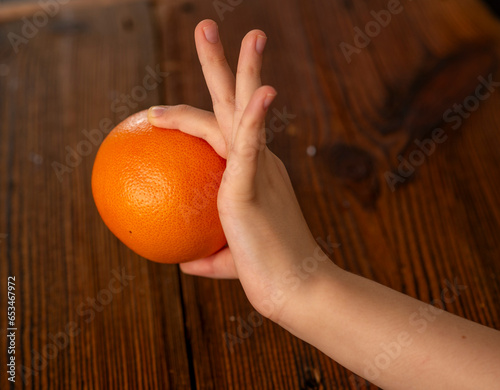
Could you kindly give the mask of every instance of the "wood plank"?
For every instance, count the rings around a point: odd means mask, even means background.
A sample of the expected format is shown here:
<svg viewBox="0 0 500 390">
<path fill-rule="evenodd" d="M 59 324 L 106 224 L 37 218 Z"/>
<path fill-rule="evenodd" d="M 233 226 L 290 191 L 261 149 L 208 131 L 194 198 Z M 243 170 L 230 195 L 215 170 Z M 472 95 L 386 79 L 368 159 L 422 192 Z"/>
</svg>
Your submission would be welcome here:
<svg viewBox="0 0 500 390">
<path fill-rule="evenodd" d="M 468 286 L 454 301 L 445 304 L 445 309 L 489 326 L 499 328 L 499 251 L 494 244 L 500 237 L 497 214 L 498 151 L 498 93 L 483 103 L 457 132 L 445 127 L 450 140 L 438 146 L 408 183 L 391 192 L 383 174 L 397 167 L 399 154 L 406 156 L 411 150 L 404 147 L 417 139 L 421 140 L 442 123 L 445 111 L 474 92 L 480 75 L 487 77 L 497 67 L 499 25 L 479 2 L 470 0 L 451 2 L 422 1 L 417 4 L 404 1 L 404 11 L 394 17 L 389 25 L 348 63 L 339 47 L 342 41 L 353 43 L 354 27 L 363 27 L 374 18 L 370 12 L 385 9 L 387 1 L 324 1 L 288 1 L 286 7 L 279 1 L 244 2 L 219 16 L 212 2 L 193 1 L 183 4 L 157 4 L 164 62 L 171 72 L 173 81 L 166 85 L 166 104 L 186 103 L 210 110 L 210 101 L 197 60 L 192 31 L 200 19 L 211 18 L 218 21 L 230 64 L 235 66 L 241 38 L 252 28 L 262 28 L 268 35 L 263 81 L 277 87 L 279 93 L 275 106 L 296 116 L 284 131 L 275 133 L 270 147 L 286 164 L 313 235 L 342 244 L 332 257 L 341 266 L 425 301 L 438 300 L 449 282 Z M 374 388 L 320 353 L 267 321 L 258 326 L 241 329 L 241 320 L 249 324 L 253 311 L 237 282 L 215 281 L 183 276 L 182 282 L 197 388 Z M 227 333 L 239 338 L 241 343 L 224 346 L 224 337 Z M 317 155 L 308 156 L 306 146 L 315 146 Z"/>
<path fill-rule="evenodd" d="M 6 74 L 0 77 L 1 112 L 0 117 L 0 233 L 9 234 L 0 244 L 1 312 L 6 313 L 4 296 L 8 275 L 16 275 L 17 375 L 16 388 L 58 389 L 81 388 L 137 389 L 142 388 L 190 388 L 189 365 L 186 348 L 178 271 L 176 267 L 152 264 L 132 253 L 107 230 L 98 214 L 92 199 L 90 177 L 97 146 L 89 142 L 83 131 L 93 131 L 96 145 L 104 133 L 102 124 L 116 124 L 127 115 L 158 102 L 161 91 L 158 86 L 168 81 L 160 75 L 157 87 L 147 91 L 143 86 L 143 78 L 157 67 L 154 33 L 151 27 L 149 7 L 145 4 L 127 4 L 114 7 L 91 7 L 74 9 L 68 4 L 15 54 L 5 37 L 8 32 L 20 32 L 22 21 L 1 25 L 0 51 Z M 5 339 L 6 318 L 3 313 L 0 317 L 1 338 L 0 349 L 6 352 Z M 59 179 L 52 165 L 54 161 L 69 165 L 71 172 L 62 172 Z M 67 163 L 68 148 L 81 151 L 82 156 Z M 122 94 L 131 95 L 130 105 L 119 102 Z M 6 387 L 6 371 L 1 370 L 0 387 Z M 0 364 L 5 368 L 7 355 L 0 355 Z"/>
<path fill-rule="evenodd" d="M 55 161 L 65 163 L 67 148 L 85 150 L 83 130 L 96 129 L 105 117 L 114 123 L 131 113 L 159 102 L 186 103 L 210 109 L 210 101 L 196 57 L 192 33 L 197 22 L 209 16 L 219 21 L 231 64 L 235 65 L 241 38 L 250 28 L 263 28 L 269 36 L 263 80 L 277 87 L 279 94 L 275 107 L 295 115 L 284 131 L 275 132 L 270 146 L 286 163 L 306 217 L 315 236 L 341 243 L 331 258 L 345 268 L 426 301 L 437 300 L 449 281 L 467 286 L 445 309 L 498 329 L 500 294 L 498 252 L 499 138 L 498 93 L 486 98 L 457 131 L 446 125 L 448 140 L 438 146 L 412 177 L 392 193 L 384 180 L 385 172 L 397 168 L 399 152 L 408 157 L 415 137 L 422 139 L 441 121 L 443 112 L 475 91 L 478 76 L 500 78 L 497 71 L 499 24 L 475 1 L 404 3 L 404 10 L 348 64 L 338 45 L 353 40 L 354 26 L 364 27 L 372 18 L 370 11 L 383 9 L 388 2 L 288 1 L 246 1 L 220 16 L 211 2 L 157 1 L 152 12 L 146 3 L 74 2 L 64 7 L 15 53 L 7 37 L 8 32 L 20 33 L 24 22 L 15 20 L 37 11 L 22 8 L 23 3 L 12 5 L 10 14 L 0 7 L 0 199 L 0 257 L 0 290 L 6 291 L 6 275 L 17 275 L 18 365 L 36 369 L 18 388 L 252 388 L 355 389 L 374 388 L 314 349 L 258 316 L 246 299 L 238 281 L 211 281 L 179 274 L 176 267 L 147 262 L 130 252 L 105 228 L 94 207 L 90 189 L 90 175 L 96 146 L 59 181 L 51 164 Z M 155 70 L 157 63 L 171 75 L 133 107 L 113 106 L 114 100 L 140 86 L 149 66 Z M 110 284 L 122 269 L 134 278 L 113 294 Z M 0 316 L 0 349 L 5 350 L 6 316 Z M 307 155 L 306 146 L 315 146 L 317 155 Z M 93 309 L 89 300 L 98 298 L 102 302 Z M 74 322 L 77 335 L 67 335 Z M 57 341 L 63 346 L 50 350 Z M 0 383 L 7 381 L 2 370 Z M 7 364 L 3 353 L 0 365 Z"/>
<path fill-rule="evenodd" d="M 44 15 L 47 15 L 49 19 L 54 17 L 65 8 L 75 11 L 81 8 L 94 8 L 111 7 L 122 4 L 144 3 L 148 3 L 152 0 L 94 0 L 90 1 L 80 0 L 41 0 L 37 1 L 31 0 L 18 0 L 14 1 L 0 1 L 0 24 L 25 18 L 29 21 L 33 23 L 33 18 L 38 23 L 46 25 Z"/>
</svg>

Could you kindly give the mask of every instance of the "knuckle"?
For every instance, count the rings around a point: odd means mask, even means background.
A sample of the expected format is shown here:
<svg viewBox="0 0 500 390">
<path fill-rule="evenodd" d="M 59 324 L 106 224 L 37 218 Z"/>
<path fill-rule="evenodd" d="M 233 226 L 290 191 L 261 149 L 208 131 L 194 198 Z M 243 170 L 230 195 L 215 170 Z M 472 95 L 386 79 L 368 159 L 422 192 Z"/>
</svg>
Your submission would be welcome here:
<svg viewBox="0 0 500 390">
<path fill-rule="evenodd" d="M 212 94 L 211 99 L 212 97 L 212 103 L 214 107 L 218 105 L 225 105 L 234 106 L 235 104 L 235 96 L 233 95 L 217 96 L 216 94 Z"/>
<path fill-rule="evenodd" d="M 248 65 L 246 66 L 238 69 L 237 72 L 237 77 L 244 77 L 259 78 L 260 76 L 260 71 L 261 71 L 260 67 L 252 65 Z"/>
<path fill-rule="evenodd" d="M 259 142 L 256 140 L 247 140 L 246 142 L 239 146 L 235 148 L 235 156 L 242 161 L 251 162 L 255 161 L 258 157 L 258 153 L 260 148 Z"/>
<path fill-rule="evenodd" d="M 175 108 L 178 112 L 185 112 L 189 111 L 191 107 L 185 104 L 178 104 L 180 105 L 176 105 Z"/>
<path fill-rule="evenodd" d="M 235 112 L 241 113 L 242 112 L 245 110 L 245 106 L 240 102 L 236 101 L 235 100 L 234 107 Z"/>
<path fill-rule="evenodd" d="M 227 64 L 227 60 L 225 56 L 223 55 L 221 56 L 214 56 L 211 60 L 214 64 L 221 65 L 225 65 Z"/>
<path fill-rule="evenodd" d="M 209 67 L 214 65 L 218 65 L 219 66 L 227 64 L 227 60 L 225 56 L 223 55 L 210 55 L 212 56 L 208 56 L 205 60 L 201 61 L 201 64 L 202 68 Z"/>
<path fill-rule="evenodd" d="M 284 163 L 279 159 L 277 159 L 278 168 L 280 172 L 284 175 L 288 175 L 287 169 Z"/>
<path fill-rule="evenodd" d="M 246 114 L 242 116 L 240 123 L 240 127 L 244 129 L 255 129 L 259 127 L 261 123 L 261 119 L 254 116 L 248 115 L 247 116 L 247 112 Z"/>
<path fill-rule="evenodd" d="M 273 158 L 276 162 L 276 163 L 280 169 L 285 170 L 286 170 L 286 167 L 282 160 L 278 158 L 275 154 L 271 152 L 272 159 Z"/>
</svg>

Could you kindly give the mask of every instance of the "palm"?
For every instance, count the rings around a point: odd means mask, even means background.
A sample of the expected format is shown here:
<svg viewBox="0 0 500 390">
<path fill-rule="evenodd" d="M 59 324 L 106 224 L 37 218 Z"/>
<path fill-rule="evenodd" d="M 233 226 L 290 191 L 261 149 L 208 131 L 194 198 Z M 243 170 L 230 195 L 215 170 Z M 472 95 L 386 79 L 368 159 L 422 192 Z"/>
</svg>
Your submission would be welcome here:
<svg viewBox="0 0 500 390">
<path fill-rule="evenodd" d="M 218 154 L 227 159 L 227 164 L 218 195 L 218 206 L 220 218 L 228 241 L 228 247 L 209 257 L 181 265 L 182 270 L 187 273 L 218 278 L 239 278 L 249 299 L 254 305 L 264 310 L 262 301 L 270 299 L 265 291 L 272 290 L 273 281 L 289 271 L 291 253 L 307 256 L 312 252 L 315 245 L 300 210 L 291 184 L 283 164 L 265 145 L 264 120 L 266 112 L 276 93 L 272 87 L 262 87 L 260 77 L 263 45 L 266 39 L 264 33 L 258 30 L 251 31 L 243 39 L 236 78 L 232 73 L 225 59 L 223 48 L 219 40 L 215 22 L 207 20 L 197 26 L 195 36 L 198 55 L 213 102 L 214 114 L 187 106 L 170 107 L 160 118 L 149 118 L 157 126 L 175 128 L 206 140 Z M 290 237 L 306 237 L 304 246 L 304 239 L 288 244 Z"/>
</svg>

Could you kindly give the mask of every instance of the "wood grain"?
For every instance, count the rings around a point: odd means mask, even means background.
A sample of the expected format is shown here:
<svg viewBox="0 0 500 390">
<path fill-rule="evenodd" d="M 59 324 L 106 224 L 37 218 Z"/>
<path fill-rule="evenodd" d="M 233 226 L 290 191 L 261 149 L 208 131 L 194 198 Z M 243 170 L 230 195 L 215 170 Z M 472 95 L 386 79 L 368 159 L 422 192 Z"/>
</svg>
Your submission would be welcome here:
<svg viewBox="0 0 500 390">
<path fill-rule="evenodd" d="M 115 124 L 125 115 L 158 103 L 185 103 L 210 110 L 210 100 L 196 55 L 193 38 L 194 26 L 204 18 L 214 18 L 219 24 L 230 64 L 235 67 L 242 36 L 253 28 L 262 28 L 268 34 L 263 81 L 276 87 L 279 94 L 269 118 L 291 114 L 287 124 L 270 132 L 269 147 L 286 163 L 304 213 L 315 237 L 341 244 L 330 257 L 342 267 L 420 299 L 438 304 L 443 291 L 451 282 L 468 287 L 444 307 L 451 312 L 492 327 L 500 328 L 499 242 L 500 238 L 500 154 L 500 95 L 495 91 L 464 119 L 457 130 L 442 118 L 448 109 L 474 95 L 481 77 L 500 80 L 498 65 L 500 25 L 477 0 L 401 2 L 405 10 L 391 17 L 391 22 L 348 62 L 339 46 L 342 42 L 353 43 L 356 27 L 363 29 L 376 13 L 387 7 L 387 1 L 243 1 L 220 16 L 212 1 L 80 2 L 67 5 L 15 54 L 6 36 L 21 29 L 23 12 L 0 14 L 0 67 L 0 134 L 0 291 L 6 291 L 6 275 L 17 275 L 18 366 L 35 367 L 38 355 L 72 322 L 79 331 L 46 365 L 12 388 L 61 389 L 75 388 L 160 389 L 372 389 L 376 388 L 254 312 L 237 281 L 216 281 L 181 275 L 176 267 L 148 263 L 129 251 L 104 226 L 92 202 L 90 176 L 97 145 L 59 182 L 52 162 L 65 163 L 68 148 L 83 148 L 84 130 L 97 129 L 103 119 Z M 442 127 L 447 137 L 404 182 L 391 191 L 384 175 L 398 171 L 399 157 L 409 159 L 416 141 L 430 138 L 436 127 Z M 140 86 L 147 71 L 156 68 L 169 74 L 155 89 L 130 104 L 112 102 Z M 109 294 L 122 268 L 130 278 L 119 292 Z M 4 351 L 6 318 L 0 313 L 0 349 Z M 89 300 L 100 297 L 101 302 L 93 310 Z M 5 371 L 0 372 L 0 388 L 5 388 Z M 0 365 L 6 366 L 6 353 L 0 355 Z M 312 145 L 317 154 L 305 152 Z M 0 308 L 4 312 L 3 292 Z"/>
<path fill-rule="evenodd" d="M 172 65 L 177 84 L 167 84 L 167 104 L 187 103 L 209 109 L 210 102 L 197 61 L 191 34 L 198 20 L 209 17 L 218 21 L 230 63 L 235 67 L 240 39 L 251 28 L 263 28 L 269 36 L 263 79 L 278 88 L 277 108 L 287 107 L 289 112 L 297 116 L 284 132 L 277 132 L 269 146 L 286 162 L 308 221 L 315 235 L 343 244 L 333 259 L 346 268 L 427 301 L 437 298 L 448 280 L 469 285 L 468 294 L 446 308 L 464 316 L 463 306 L 478 307 L 471 295 L 484 288 L 477 283 L 488 283 L 489 315 L 468 317 L 498 327 L 498 314 L 493 307 L 498 283 L 493 278 L 498 269 L 480 277 L 458 271 L 458 263 L 465 262 L 472 271 L 481 254 L 471 250 L 468 242 L 460 241 L 460 246 L 469 248 L 461 253 L 453 249 L 460 234 L 455 230 L 456 216 L 448 206 L 457 202 L 442 182 L 418 182 L 421 176 L 431 177 L 442 170 L 435 163 L 453 143 L 446 144 L 420 170 L 413 181 L 393 194 L 388 189 L 383 175 L 407 143 L 425 135 L 442 121 L 442 114 L 455 102 L 461 101 L 475 89 L 478 75 L 487 75 L 496 67 L 494 39 L 499 26 L 475 2 L 442 6 L 427 1 L 423 11 L 411 6 L 389 25 L 355 61 L 348 65 L 338 47 L 340 41 L 352 39 L 352 28 L 367 22 L 370 9 L 381 10 L 385 2 L 371 2 L 369 7 L 355 1 L 352 8 L 341 2 L 288 2 L 286 6 L 274 1 L 245 3 L 226 13 L 222 22 L 210 4 L 197 2 L 192 6 L 161 6 L 164 57 Z M 225 360 L 231 371 L 227 373 L 222 362 L 214 356 L 214 337 L 226 333 L 238 336 L 238 318 L 246 321 L 252 311 L 237 285 L 226 282 L 214 282 L 183 276 L 184 297 L 191 297 L 187 309 L 194 328 L 204 318 L 216 318 L 210 329 L 193 329 L 196 339 L 193 350 L 197 386 L 203 388 L 365 388 L 367 384 L 319 353 L 267 322 L 253 329 L 252 335 L 232 347 Z M 495 101 L 487 101 L 482 109 L 494 116 Z M 443 25 L 441 15 L 454 15 L 455 24 Z M 319 153 L 311 158 L 306 153 L 307 145 L 314 145 Z M 229 298 L 220 300 L 221 285 L 225 286 Z M 200 305 L 202 296 L 214 297 L 215 301 Z M 281 350 L 278 368 L 272 355 Z M 474 127 L 473 122 L 466 122 L 461 132 Z M 283 376 L 283 361 L 292 358 Z M 467 17 L 463 12 L 465 6 L 474 7 Z M 500 231 L 496 226 L 491 231 L 497 238 Z"/>
<path fill-rule="evenodd" d="M 177 267 L 163 267 L 144 261 L 121 244 L 104 226 L 95 208 L 91 193 L 90 176 L 97 147 L 90 143 L 82 131 L 98 130 L 103 119 L 116 124 L 129 113 L 148 107 L 159 100 L 160 84 L 145 95 L 132 93 L 137 86 L 142 86 L 148 68 L 156 69 L 155 45 L 148 6 L 144 4 L 100 8 L 65 8 L 14 55 L 9 58 L 9 75 L 0 79 L 1 106 L 1 220 L 0 231 L 9 235 L 1 244 L 2 351 L 6 351 L 4 346 L 6 322 L 4 301 L 7 275 L 15 275 L 17 282 L 17 350 L 18 372 L 16 388 L 45 388 L 49 389 L 92 388 L 134 389 L 143 388 L 190 388 L 189 364 L 185 347 L 184 319 Z M 70 172 L 62 172 L 59 179 L 52 165 L 55 161 L 67 165 L 67 148 L 82 151 L 81 162 L 75 158 Z M 2 38 L 9 31 L 19 31 L 23 23 L 15 22 L 2 26 Z M 130 105 L 115 102 L 122 94 L 131 95 Z M 7 388 L 6 372 L 2 369 L 0 388 Z M 1 353 L 0 360 L 3 368 L 6 363 L 6 353 Z M 131 279 L 120 282 L 122 270 Z M 54 338 L 60 342 L 54 351 Z M 21 365 L 25 367 L 24 383 Z M 2 40 L 2 50 L 8 50 Z"/>
</svg>

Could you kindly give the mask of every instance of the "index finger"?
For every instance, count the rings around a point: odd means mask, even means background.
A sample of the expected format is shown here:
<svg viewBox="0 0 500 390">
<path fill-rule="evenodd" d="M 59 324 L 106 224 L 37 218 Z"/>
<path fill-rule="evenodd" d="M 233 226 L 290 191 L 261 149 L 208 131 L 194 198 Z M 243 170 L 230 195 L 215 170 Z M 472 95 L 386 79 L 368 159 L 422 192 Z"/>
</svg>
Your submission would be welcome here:
<svg viewBox="0 0 500 390">
<path fill-rule="evenodd" d="M 223 47 L 220 41 L 217 24 L 212 20 L 207 19 L 199 23 L 195 30 L 195 39 L 198 55 L 206 82 L 212 98 L 213 106 L 216 117 L 224 137 L 228 144 L 231 140 L 231 135 L 234 109 L 235 95 L 235 77 L 230 68 L 225 57 Z"/>
</svg>

